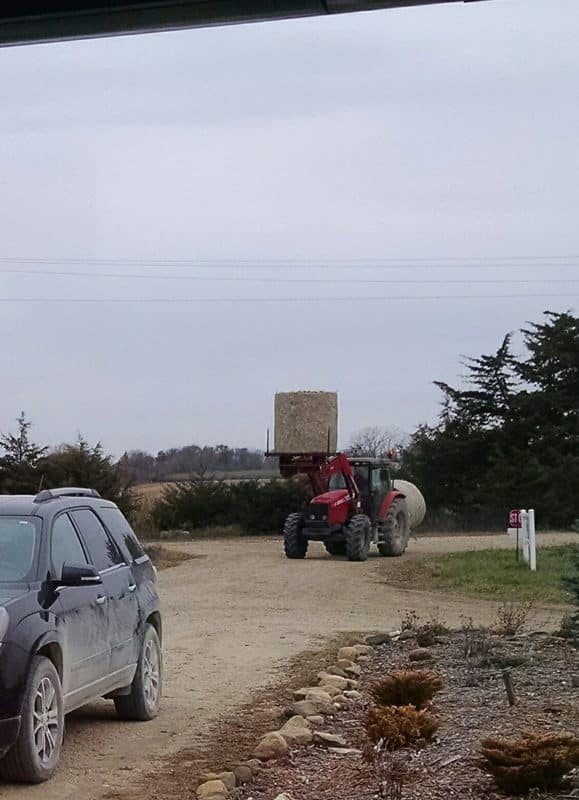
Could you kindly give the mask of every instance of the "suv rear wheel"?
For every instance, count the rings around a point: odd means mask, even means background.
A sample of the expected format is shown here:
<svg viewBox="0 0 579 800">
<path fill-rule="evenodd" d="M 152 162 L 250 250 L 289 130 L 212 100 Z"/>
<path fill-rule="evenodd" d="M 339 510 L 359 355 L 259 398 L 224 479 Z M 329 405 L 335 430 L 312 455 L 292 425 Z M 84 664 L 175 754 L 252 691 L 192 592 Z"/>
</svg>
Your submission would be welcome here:
<svg viewBox="0 0 579 800">
<path fill-rule="evenodd" d="M 115 697 L 114 701 L 117 712 L 124 719 L 140 721 L 149 721 L 157 715 L 159 708 L 162 690 L 162 652 L 160 642 L 156 631 L 152 624 L 147 624 L 145 630 L 135 676 L 131 685 L 129 694 Z"/>
<path fill-rule="evenodd" d="M 0 762 L 0 775 L 6 780 L 31 783 L 40 783 L 49 779 L 53 774 L 58 764 L 63 736 L 64 724 L 63 703 L 60 679 L 57 670 L 49 659 L 37 655 L 32 661 L 25 692 L 20 730 L 15 744 Z"/>
</svg>

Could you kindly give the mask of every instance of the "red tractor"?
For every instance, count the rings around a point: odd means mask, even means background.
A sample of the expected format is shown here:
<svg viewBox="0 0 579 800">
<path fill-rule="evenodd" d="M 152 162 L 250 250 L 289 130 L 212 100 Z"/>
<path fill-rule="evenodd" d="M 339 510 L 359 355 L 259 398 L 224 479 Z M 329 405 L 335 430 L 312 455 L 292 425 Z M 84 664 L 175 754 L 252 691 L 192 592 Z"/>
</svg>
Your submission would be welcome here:
<svg viewBox="0 0 579 800">
<path fill-rule="evenodd" d="M 309 478 L 315 495 L 304 513 L 292 513 L 287 517 L 284 527 L 284 546 L 286 557 L 294 559 L 305 558 L 309 541 L 321 541 L 330 555 L 345 555 L 350 561 L 364 561 L 368 556 L 371 543 L 375 541 L 382 556 L 399 556 L 406 550 L 410 532 L 409 519 L 405 495 L 393 488 L 391 472 L 396 463 L 387 459 L 358 457 L 348 457 L 341 453 L 331 456 L 320 454 L 280 455 L 280 470 L 283 478 L 305 473 Z"/>
</svg>

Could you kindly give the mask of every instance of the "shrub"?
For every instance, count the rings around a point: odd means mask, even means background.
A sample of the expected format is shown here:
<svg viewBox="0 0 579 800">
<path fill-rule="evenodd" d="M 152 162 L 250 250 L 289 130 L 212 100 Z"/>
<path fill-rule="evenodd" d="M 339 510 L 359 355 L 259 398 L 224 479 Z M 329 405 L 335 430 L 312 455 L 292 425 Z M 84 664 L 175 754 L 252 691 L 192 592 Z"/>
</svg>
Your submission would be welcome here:
<svg viewBox="0 0 579 800">
<path fill-rule="evenodd" d="M 534 788 L 545 790 L 558 787 L 564 775 L 579 764 L 579 740 L 567 733 L 543 733 L 530 731 L 523 733 L 519 739 L 511 740 L 490 737 L 482 740 L 482 768 L 493 776 L 498 785 L 504 790 L 513 794 L 523 794 Z"/>
<path fill-rule="evenodd" d="M 401 620 L 400 627 L 402 631 L 407 630 L 416 630 L 419 626 L 419 618 L 415 610 L 407 610 L 404 616 Z"/>
<path fill-rule="evenodd" d="M 264 482 L 256 481 L 243 481 L 232 485 L 203 474 L 190 480 L 168 485 L 160 498 L 151 509 L 151 517 L 158 530 L 185 529 L 193 531 L 201 528 L 238 525 L 245 533 L 281 533 L 286 516 L 292 512 L 299 511 L 305 506 L 306 496 L 303 485 L 296 481 L 269 480 Z"/>
<path fill-rule="evenodd" d="M 366 732 L 371 742 L 376 743 L 381 742 L 384 750 L 396 750 L 406 746 L 413 745 L 418 748 L 423 746 L 431 740 L 439 725 L 439 721 L 426 711 L 417 709 L 412 706 L 390 706 L 386 707 L 376 706 L 368 711 L 366 719 Z"/>
<path fill-rule="evenodd" d="M 478 657 L 484 660 L 488 655 L 492 648 L 492 640 L 490 631 L 485 627 L 476 628 L 471 617 L 463 623 L 462 629 L 463 637 L 463 653 L 465 658 Z"/>
<path fill-rule="evenodd" d="M 442 680 L 434 673 L 428 670 L 410 670 L 395 672 L 377 681 L 370 689 L 371 695 L 379 706 L 413 706 L 418 709 L 422 709 L 427 705 L 442 686 Z"/>
<path fill-rule="evenodd" d="M 495 630 L 499 635 L 508 636 L 514 635 L 521 631 L 525 625 L 530 611 L 533 606 L 531 601 L 516 602 L 504 601 L 496 610 L 497 621 Z"/>
</svg>

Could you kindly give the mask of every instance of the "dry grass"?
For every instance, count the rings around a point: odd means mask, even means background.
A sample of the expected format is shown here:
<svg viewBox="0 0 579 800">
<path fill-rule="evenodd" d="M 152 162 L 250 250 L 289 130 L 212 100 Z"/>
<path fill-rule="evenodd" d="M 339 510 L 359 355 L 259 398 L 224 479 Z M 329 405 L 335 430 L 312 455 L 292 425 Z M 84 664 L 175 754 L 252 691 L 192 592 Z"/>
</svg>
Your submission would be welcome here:
<svg viewBox="0 0 579 800">
<path fill-rule="evenodd" d="M 495 632 L 504 636 L 513 636 L 520 632 L 525 626 L 530 612 L 534 605 L 531 600 L 527 600 L 520 602 L 504 601 L 497 609 L 497 622 L 495 628 Z"/>
<path fill-rule="evenodd" d="M 579 740 L 570 734 L 564 733 L 545 733 L 532 731 L 523 733 L 519 739 L 487 738 L 481 741 L 483 760 L 481 766 L 492 775 L 499 786 L 504 790 L 512 794 L 526 793 L 534 788 L 545 790 L 560 787 L 563 776 L 579 764 Z"/>
<path fill-rule="evenodd" d="M 439 721 L 425 710 L 418 710 L 412 706 L 390 706 L 386 707 L 376 706 L 368 711 L 366 719 L 366 730 L 369 740 L 375 744 L 381 742 L 384 750 L 395 750 L 408 746 L 414 745 L 417 749 L 427 744 L 432 738 L 439 726 Z"/>
<path fill-rule="evenodd" d="M 184 552 L 165 547 L 159 544 L 146 544 L 144 548 L 151 560 L 158 570 L 164 570 L 178 565 L 197 556 L 193 554 Z"/>
<path fill-rule="evenodd" d="M 381 706 L 413 706 L 418 709 L 425 708 L 442 686 L 442 680 L 434 673 L 428 670 L 405 670 L 392 673 L 382 678 L 371 686 L 370 692 L 376 703 Z"/>
</svg>

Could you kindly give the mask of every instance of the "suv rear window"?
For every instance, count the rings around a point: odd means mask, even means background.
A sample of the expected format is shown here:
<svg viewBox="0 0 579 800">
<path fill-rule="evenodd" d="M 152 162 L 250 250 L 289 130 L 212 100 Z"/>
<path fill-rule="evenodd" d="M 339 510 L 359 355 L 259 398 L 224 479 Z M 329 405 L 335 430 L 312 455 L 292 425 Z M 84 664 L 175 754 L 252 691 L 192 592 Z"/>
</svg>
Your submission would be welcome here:
<svg viewBox="0 0 579 800">
<path fill-rule="evenodd" d="M 140 543 L 130 525 L 120 510 L 114 507 L 103 507 L 99 509 L 99 515 L 102 519 L 110 532 L 118 542 L 122 541 L 133 559 L 137 559 L 143 557 L 145 553 Z"/>
<path fill-rule="evenodd" d="M 119 564 L 123 562 L 123 558 L 98 518 L 91 510 L 83 509 L 69 512 L 77 525 L 88 550 L 91 562 L 100 572 Z"/>
</svg>

